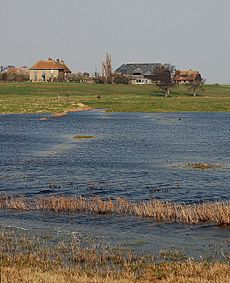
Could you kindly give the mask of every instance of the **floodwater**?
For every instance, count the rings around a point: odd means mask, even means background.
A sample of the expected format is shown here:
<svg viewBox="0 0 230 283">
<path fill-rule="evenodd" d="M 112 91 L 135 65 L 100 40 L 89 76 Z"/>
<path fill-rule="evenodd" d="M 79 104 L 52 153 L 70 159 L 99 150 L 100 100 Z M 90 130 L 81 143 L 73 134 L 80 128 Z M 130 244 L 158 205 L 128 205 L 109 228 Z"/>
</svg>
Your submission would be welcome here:
<svg viewBox="0 0 230 283">
<path fill-rule="evenodd" d="M 0 115 L 0 193 L 29 197 L 57 195 L 64 195 L 107 198 L 122 197 L 135 201 L 157 199 L 183 203 L 198 203 L 210 201 L 230 201 L 230 113 L 109 113 L 99 110 L 73 113 L 60 118 L 51 118 L 46 121 L 38 119 L 47 115 Z M 187 225 L 172 223 L 158 223 L 149 219 L 138 219 L 134 217 L 55 213 L 6 211 L 1 210 L 0 215 L 0 229 L 21 229 L 37 234 L 46 231 L 66 237 L 75 234 L 94 239 L 92 243 L 122 246 L 143 253 L 157 254 L 162 250 L 179 250 L 191 257 L 213 257 L 220 258 L 230 251 L 230 228 L 210 224 L 196 225 Z M 202 170 L 186 167 L 187 164 L 200 162 L 218 164 L 217 168 Z M 97 138 L 76 140 L 75 135 L 91 135 Z"/>
</svg>

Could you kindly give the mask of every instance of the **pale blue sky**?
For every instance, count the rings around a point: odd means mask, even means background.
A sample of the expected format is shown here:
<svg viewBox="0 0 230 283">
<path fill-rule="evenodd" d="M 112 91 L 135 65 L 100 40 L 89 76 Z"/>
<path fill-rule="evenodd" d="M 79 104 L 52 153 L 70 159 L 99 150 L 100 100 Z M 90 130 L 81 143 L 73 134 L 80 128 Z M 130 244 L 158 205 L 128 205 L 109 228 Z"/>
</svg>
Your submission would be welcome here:
<svg viewBox="0 0 230 283">
<path fill-rule="evenodd" d="M 96 67 L 100 71 L 101 62 L 107 51 L 112 55 L 114 70 L 123 63 L 134 62 L 157 62 L 174 64 L 178 69 L 190 68 L 200 70 L 208 82 L 230 83 L 230 4 L 229 0 L 118 0 L 6 0 L 0 0 L 1 37 L 0 52 L 0 65 L 26 65 L 30 66 L 38 60 L 50 57 L 64 59 L 73 71 L 86 71 L 93 73 Z"/>
</svg>

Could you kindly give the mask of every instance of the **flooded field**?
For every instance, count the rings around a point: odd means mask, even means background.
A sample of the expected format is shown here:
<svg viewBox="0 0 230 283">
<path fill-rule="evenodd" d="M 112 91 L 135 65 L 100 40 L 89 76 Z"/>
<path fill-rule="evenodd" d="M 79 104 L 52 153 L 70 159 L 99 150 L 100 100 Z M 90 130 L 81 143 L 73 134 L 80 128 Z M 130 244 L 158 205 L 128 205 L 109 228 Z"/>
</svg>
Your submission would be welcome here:
<svg viewBox="0 0 230 283">
<path fill-rule="evenodd" d="M 185 204 L 196 204 L 219 201 L 230 202 L 230 113 L 109 113 L 98 111 L 71 113 L 64 117 L 41 119 L 50 115 L 0 115 L 0 193 L 9 196 L 20 196 L 31 199 L 48 196 L 72 196 L 88 198 L 98 197 L 105 200 L 121 197 L 134 202 L 143 201 L 160 200 Z M 50 234 L 53 241 L 76 238 L 84 245 L 117 246 L 140 253 L 159 255 L 163 251 L 178 251 L 182 254 L 197 258 L 203 257 L 224 259 L 230 252 L 230 226 L 217 226 L 213 223 L 190 225 L 174 223 L 157 222 L 153 220 L 124 215 L 93 215 L 86 213 L 60 213 L 36 211 L 2 210 L 0 216 L 1 231 L 11 230 L 32 235 Z"/>
</svg>

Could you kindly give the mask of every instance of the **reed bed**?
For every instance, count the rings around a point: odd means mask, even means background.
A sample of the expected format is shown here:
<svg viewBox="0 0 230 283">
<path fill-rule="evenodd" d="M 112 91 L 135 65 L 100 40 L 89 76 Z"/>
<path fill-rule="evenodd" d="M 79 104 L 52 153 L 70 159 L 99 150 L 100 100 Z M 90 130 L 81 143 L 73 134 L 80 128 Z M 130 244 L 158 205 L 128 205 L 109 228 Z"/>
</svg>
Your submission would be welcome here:
<svg viewBox="0 0 230 283">
<path fill-rule="evenodd" d="M 110 214 L 134 216 L 144 218 L 151 218 L 157 221 L 168 222 L 175 222 L 187 224 L 195 224 L 208 222 L 220 225 L 230 225 L 230 202 L 212 202 L 200 204 L 188 204 L 190 205 L 155 200 L 144 202 L 133 202 L 123 198 L 120 198 L 104 200 L 98 197 L 88 199 L 81 197 L 53 196 L 30 199 L 22 197 L 16 197 L 2 195 L 0 198 L 0 209 L 10 209 L 26 211 L 46 211 L 60 213 L 80 213 L 103 214 Z"/>
</svg>

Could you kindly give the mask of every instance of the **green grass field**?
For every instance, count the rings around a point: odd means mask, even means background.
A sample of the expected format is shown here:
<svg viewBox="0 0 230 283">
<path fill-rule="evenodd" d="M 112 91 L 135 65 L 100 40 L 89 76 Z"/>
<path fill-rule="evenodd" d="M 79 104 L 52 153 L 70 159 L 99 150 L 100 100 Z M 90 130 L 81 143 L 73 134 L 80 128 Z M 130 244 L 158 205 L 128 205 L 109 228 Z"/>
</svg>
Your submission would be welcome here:
<svg viewBox="0 0 230 283">
<path fill-rule="evenodd" d="M 57 112 L 61 112 L 79 108 L 77 104 L 80 102 L 92 108 L 105 108 L 112 112 L 181 112 L 185 111 L 194 112 L 230 111 L 230 85 L 205 85 L 205 92 L 199 93 L 197 97 L 193 97 L 185 86 L 180 86 L 174 89 L 169 97 L 165 98 L 163 94 L 155 87 L 151 85 L 139 86 L 141 85 L 110 85 L 88 84 L 66 83 L 0 83 L 0 114 L 19 113 L 34 113 Z"/>
</svg>

